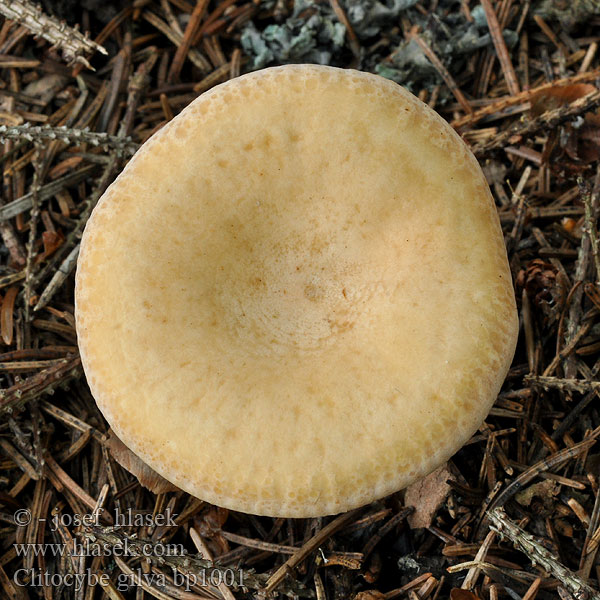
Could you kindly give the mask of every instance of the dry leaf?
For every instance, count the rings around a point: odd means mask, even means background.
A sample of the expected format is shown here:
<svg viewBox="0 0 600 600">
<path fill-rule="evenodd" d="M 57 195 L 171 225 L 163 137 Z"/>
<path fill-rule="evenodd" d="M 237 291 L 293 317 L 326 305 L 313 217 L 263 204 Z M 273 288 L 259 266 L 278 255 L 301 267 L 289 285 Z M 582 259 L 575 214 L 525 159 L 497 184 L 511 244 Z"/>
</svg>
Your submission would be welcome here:
<svg viewBox="0 0 600 600">
<path fill-rule="evenodd" d="M 516 283 L 518 289 L 525 288 L 528 296 L 535 308 L 540 310 L 549 321 L 553 322 L 560 316 L 569 288 L 565 289 L 564 278 L 555 266 L 540 259 L 533 259 L 517 274 Z"/>
<path fill-rule="evenodd" d="M 64 242 L 64 234 L 60 231 L 44 231 L 42 234 L 42 239 L 44 248 L 43 252 L 37 255 L 36 260 L 36 264 L 44 260 L 54 253 Z"/>
<path fill-rule="evenodd" d="M 219 533 L 222 527 L 225 523 L 229 515 L 229 510 L 218 506 L 210 505 L 202 512 L 201 521 L 197 526 L 199 532 L 203 537 L 212 538 L 215 534 Z"/>
<path fill-rule="evenodd" d="M 426 477 L 416 482 L 408 487 L 405 492 L 405 502 L 406 506 L 412 506 L 416 509 L 407 519 L 411 528 L 425 528 L 431 526 L 434 517 L 438 510 L 445 502 L 450 492 L 450 487 L 446 481 L 455 479 L 448 469 L 446 464 L 436 470 Z"/>
<path fill-rule="evenodd" d="M 552 110 L 571 103 L 576 100 L 583 97 L 596 90 L 596 86 L 586 83 L 579 83 L 570 85 L 553 87 L 538 93 L 533 96 L 531 100 L 531 113 L 534 118 L 547 111 Z"/>
<path fill-rule="evenodd" d="M 369 591 L 359 592 L 355 597 L 354 595 L 354 600 L 385 600 L 385 594 L 375 590 L 371 590 Z"/>
<path fill-rule="evenodd" d="M 547 509 L 554 504 L 555 497 L 559 491 L 559 487 L 558 483 L 552 480 L 545 480 L 529 486 L 517 493 L 515 496 L 516 501 L 523 506 L 530 506 L 534 499 L 534 498 L 538 498 Z"/>
<path fill-rule="evenodd" d="M 141 485 L 156 494 L 172 491 L 176 491 L 180 489 L 173 485 L 152 469 L 134 453 L 110 430 L 107 446 L 113 457 L 121 466 L 136 477 L 137 477 Z"/>
<path fill-rule="evenodd" d="M 565 519 L 560 519 L 560 518 L 553 521 L 554 528 L 556 532 L 560 535 L 565 536 L 563 537 L 573 538 L 574 534 L 574 529 L 572 525 Z"/>
<path fill-rule="evenodd" d="M 579 142 L 577 151 L 579 159 L 586 163 L 594 162 L 600 159 L 600 115 L 593 113 L 588 113 L 585 117 L 584 121 L 578 131 L 578 140 Z"/>
<path fill-rule="evenodd" d="M 19 291 L 19 287 L 13 286 L 7 291 L 2 303 L 0 314 L 0 331 L 3 342 L 7 345 L 11 345 L 13 338 L 13 317 L 15 301 Z"/>
<path fill-rule="evenodd" d="M 369 584 L 374 584 L 379 578 L 383 567 L 382 562 L 381 555 L 377 552 L 373 552 L 369 558 L 368 564 L 363 575 L 364 580 Z"/>
<path fill-rule="evenodd" d="M 585 462 L 585 466 L 586 472 L 596 473 L 600 472 L 600 454 L 595 454 L 597 453 L 592 454 L 590 453 L 587 457 Z M 593 294 L 595 290 L 597 293 L 597 286 L 595 286 L 590 290 Z"/>
<path fill-rule="evenodd" d="M 549 140 L 542 158 L 543 162 L 551 166 L 560 164 L 563 169 L 566 162 L 557 155 L 564 153 L 570 158 L 572 162 L 567 161 L 566 166 L 575 171 L 580 171 L 583 166 L 600 159 L 600 114 L 589 112 L 574 122 L 565 123 L 559 130 L 550 132 Z M 578 99 L 596 90 L 596 86 L 585 83 L 554 87 L 536 94 L 531 99 L 531 116 L 536 117 L 547 111 L 556 109 L 569 104 Z"/>
<path fill-rule="evenodd" d="M 471 591 L 459 588 L 453 588 L 450 593 L 450 600 L 480 600 L 478 596 Z"/>
<path fill-rule="evenodd" d="M 222 527 L 227 521 L 229 514 L 228 509 L 212 505 L 207 505 L 202 512 L 194 517 L 194 527 L 201 537 L 203 538 L 213 555 L 218 556 L 229 551 L 229 546 L 228 541 L 222 536 Z"/>
</svg>

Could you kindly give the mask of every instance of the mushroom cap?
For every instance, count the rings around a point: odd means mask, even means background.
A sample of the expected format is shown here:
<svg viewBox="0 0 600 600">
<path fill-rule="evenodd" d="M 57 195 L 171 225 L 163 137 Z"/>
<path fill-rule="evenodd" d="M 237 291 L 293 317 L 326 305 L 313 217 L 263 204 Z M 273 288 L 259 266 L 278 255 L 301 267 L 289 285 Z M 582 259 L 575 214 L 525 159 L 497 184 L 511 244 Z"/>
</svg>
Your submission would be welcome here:
<svg viewBox="0 0 600 600">
<path fill-rule="evenodd" d="M 96 206 L 83 236 L 76 280 L 76 320 L 84 371 L 97 404 L 120 439 L 163 477 L 197 497 L 234 510 L 273 516 L 302 517 L 332 514 L 359 506 L 398 490 L 441 465 L 471 437 L 486 416 L 507 373 L 516 345 L 518 321 L 507 257 L 494 203 L 479 165 L 460 138 L 442 118 L 399 85 L 373 74 L 313 65 L 289 65 L 251 73 L 218 86 L 198 98 L 144 144 Z"/>
</svg>

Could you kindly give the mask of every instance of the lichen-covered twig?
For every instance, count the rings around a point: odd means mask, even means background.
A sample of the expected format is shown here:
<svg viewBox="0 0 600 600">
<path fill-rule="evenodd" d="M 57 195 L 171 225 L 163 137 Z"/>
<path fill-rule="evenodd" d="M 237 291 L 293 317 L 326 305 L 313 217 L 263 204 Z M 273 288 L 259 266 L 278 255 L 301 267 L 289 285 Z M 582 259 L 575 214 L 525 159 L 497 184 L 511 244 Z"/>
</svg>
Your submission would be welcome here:
<svg viewBox="0 0 600 600">
<path fill-rule="evenodd" d="M 133 558 L 142 558 L 157 566 L 174 570 L 185 576 L 195 577 L 195 581 L 209 581 L 218 579 L 226 571 L 235 571 L 233 589 L 240 587 L 259 591 L 264 589 L 268 579 L 267 575 L 257 574 L 251 571 L 220 567 L 208 560 L 204 560 L 193 555 L 174 555 L 165 553 L 161 544 L 139 539 L 124 532 L 119 527 L 105 527 L 94 525 L 85 528 L 80 535 L 93 545 L 108 551 L 112 548 L 127 549 L 127 556 Z M 278 592 L 286 595 L 307 598 L 313 598 L 315 593 L 298 582 L 290 580 L 283 583 L 278 587 Z"/>
<path fill-rule="evenodd" d="M 123 137 L 111 135 L 103 132 L 93 132 L 88 129 L 79 129 L 66 127 L 34 126 L 25 123 L 24 125 L 12 126 L 0 125 L 0 141 L 11 140 L 27 141 L 34 142 L 44 140 L 61 141 L 68 144 L 80 145 L 86 144 L 115 152 L 119 156 L 129 157 L 137 151 L 138 145 L 132 141 L 130 137 Z"/>
<path fill-rule="evenodd" d="M 570 305 L 566 313 L 564 341 L 565 345 L 542 375 L 547 376 L 555 374 L 551 367 L 557 368 L 560 360 L 563 360 L 563 374 L 565 378 L 574 378 L 578 372 L 575 359 L 572 355 L 564 353 L 568 347 L 575 347 L 577 340 L 583 339 L 581 333 L 585 328 L 590 328 L 591 322 L 582 325 L 583 313 L 584 286 L 587 279 L 592 261 L 592 242 L 588 231 L 583 227 L 575 269 L 572 281 L 573 285 L 572 290 L 569 294 Z M 580 197 L 584 198 L 589 192 L 588 185 L 583 185 L 582 181 L 578 180 Z M 557 338 L 557 350 L 561 342 L 560 334 Z M 559 359 L 559 354 L 564 354 L 563 359 Z"/>
<path fill-rule="evenodd" d="M 499 533 L 502 537 L 506 537 L 529 558 L 531 562 L 540 566 L 559 581 L 578 600 L 600 600 L 600 593 L 589 585 L 576 574 L 560 563 L 557 558 L 530 534 L 526 532 L 508 518 L 502 509 L 497 508 L 487 513 L 491 522 L 490 527 Z"/>
<path fill-rule="evenodd" d="M 81 360 L 79 356 L 66 358 L 55 366 L 44 370 L 32 376 L 18 382 L 6 389 L 0 390 L 0 413 L 10 413 L 24 405 L 24 404 L 45 394 L 53 393 L 57 387 L 64 384 L 72 379 L 80 376 L 81 372 Z"/>
<path fill-rule="evenodd" d="M 582 199 L 584 203 L 585 211 L 585 231 L 590 239 L 592 256 L 593 256 L 596 273 L 596 282 L 600 281 L 600 259 L 598 233 L 596 227 L 597 213 L 598 193 L 593 193 L 600 191 L 596 189 L 592 190 L 589 184 L 580 178 L 578 181 L 579 186 L 582 191 Z M 598 183 L 600 180 L 600 168 L 596 176 Z M 597 184 L 594 188 L 598 188 Z"/>
<path fill-rule="evenodd" d="M 546 390 L 553 389 L 557 389 L 564 392 L 571 392 L 586 393 L 592 391 L 600 391 L 600 381 L 592 381 L 581 379 L 565 378 L 561 378 L 549 376 L 543 376 L 527 375 L 524 379 L 526 385 Z"/>
<path fill-rule="evenodd" d="M 35 242 L 37 235 L 37 227 L 40 214 L 39 197 L 40 182 L 40 173 L 41 167 L 38 159 L 39 149 L 36 144 L 36 158 L 34 161 L 35 170 L 31 187 L 32 201 L 32 206 L 30 218 L 30 224 L 28 240 L 26 246 L 27 256 L 26 256 L 24 292 L 23 296 L 25 316 L 25 333 L 27 340 L 30 333 L 30 326 L 31 308 L 30 303 L 32 292 L 32 281 L 34 264 L 35 248 Z"/>
<path fill-rule="evenodd" d="M 17 22 L 27 28 L 34 34 L 43 38 L 61 50 L 64 58 L 70 62 L 79 62 L 88 68 L 92 68 L 85 56 L 97 52 L 107 55 L 107 51 L 100 45 L 91 40 L 77 29 L 73 28 L 42 11 L 41 7 L 34 5 L 26 0 L 3 0 L 0 4 L 0 14 L 10 20 Z"/>
<path fill-rule="evenodd" d="M 474 154 L 479 158 L 483 157 L 494 150 L 502 149 L 510 143 L 511 138 L 524 136 L 533 134 L 543 130 L 551 129 L 570 119 L 594 109 L 600 105 L 600 90 L 596 90 L 567 105 L 551 110 L 545 112 L 538 117 L 524 122 L 519 122 L 514 126 L 494 136 L 492 140 L 477 145 L 472 149 Z"/>
<path fill-rule="evenodd" d="M 582 441 L 572 446 L 554 453 L 536 463 L 524 471 L 507 485 L 503 490 L 499 486 L 491 497 L 489 502 L 488 509 L 490 511 L 503 506 L 510 498 L 531 481 L 538 476 L 544 473 L 560 466 L 569 460 L 578 456 L 590 448 L 596 442 L 596 438 L 600 433 L 600 428 L 597 428 L 587 437 Z M 486 513 L 483 513 L 480 521 L 477 527 L 477 534 L 481 533 L 483 529 L 487 526 L 489 517 Z"/>
</svg>

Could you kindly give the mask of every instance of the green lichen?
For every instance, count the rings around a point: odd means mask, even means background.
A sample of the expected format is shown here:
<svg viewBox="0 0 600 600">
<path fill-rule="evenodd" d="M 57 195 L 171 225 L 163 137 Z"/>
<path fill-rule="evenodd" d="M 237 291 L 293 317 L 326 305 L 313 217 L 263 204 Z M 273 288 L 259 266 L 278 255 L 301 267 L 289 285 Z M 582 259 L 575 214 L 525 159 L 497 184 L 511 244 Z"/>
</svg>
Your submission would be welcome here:
<svg viewBox="0 0 600 600">
<path fill-rule="evenodd" d="M 425 15 L 414 7 L 416 0 L 339 0 L 361 47 L 361 52 L 354 65 L 359 69 L 374 72 L 404 85 L 413 91 L 424 89 L 431 90 L 442 82 L 441 77 L 416 42 L 403 39 L 399 25 L 400 18 L 406 17 L 411 24 L 418 25 L 422 36 L 452 75 L 458 77 L 465 72 L 468 56 L 475 50 L 491 45 L 492 41 L 482 7 L 476 5 L 472 10 L 473 21 L 467 20 L 458 0 L 440 0 L 437 11 Z M 329 2 L 316 2 L 312 0 L 294 0 L 291 14 L 280 23 L 274 22 L 274 18 L 256 19 L 246 26 L 242 34 L 242 46 L 251 59 L 250 69 L 257 69 L 276 64 L 300 62 L 346 66 L 352 54 L 346 30 L 334 12 Z M 517 42 L 517 34 L 506 29 L 503 34 L 508 46 L 513 47 Z M 276 4 L 275 0 L 263 0 L 261 6 L 266 14 L 273 14 Z M 442 103 L 452 95 L 443 85 L 438 99 Z"/>
</svg>

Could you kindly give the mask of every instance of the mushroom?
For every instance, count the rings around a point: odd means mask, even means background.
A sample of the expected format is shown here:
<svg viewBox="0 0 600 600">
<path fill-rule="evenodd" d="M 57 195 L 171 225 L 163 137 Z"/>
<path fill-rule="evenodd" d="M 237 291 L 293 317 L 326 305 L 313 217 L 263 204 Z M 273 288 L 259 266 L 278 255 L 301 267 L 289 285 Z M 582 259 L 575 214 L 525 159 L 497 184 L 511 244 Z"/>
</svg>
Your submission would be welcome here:
<svg viewBox="0 0 600 600">
<path fill-rule="evenodd" d="M 515 349 L 518 320 L 505 247 L 494 203 L 479 165 L 460 138 L 440 116 L 400 86 L 374 74 L 313 65 L 288 65 L 251 73 L 225 83 L 200 96 L 144 144 L 96 206 L 82 240 L 76 280 L 76 320 L 84 371 L 98 405 L 119 438 L 163 477 L 196 497 L 227 508 L 261 515 L 303 517 L 334 514 L 394 493 L 440 466 L 468 440 L 486 416 L 504 380 Z"/>
</svg>

